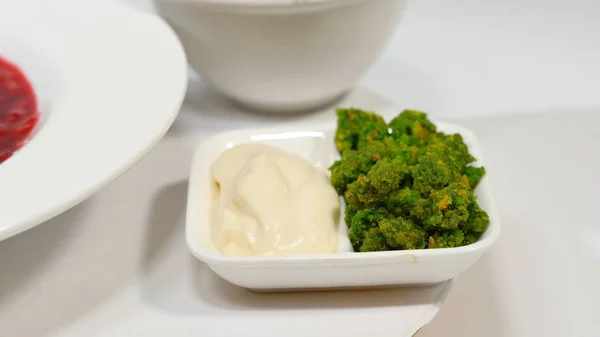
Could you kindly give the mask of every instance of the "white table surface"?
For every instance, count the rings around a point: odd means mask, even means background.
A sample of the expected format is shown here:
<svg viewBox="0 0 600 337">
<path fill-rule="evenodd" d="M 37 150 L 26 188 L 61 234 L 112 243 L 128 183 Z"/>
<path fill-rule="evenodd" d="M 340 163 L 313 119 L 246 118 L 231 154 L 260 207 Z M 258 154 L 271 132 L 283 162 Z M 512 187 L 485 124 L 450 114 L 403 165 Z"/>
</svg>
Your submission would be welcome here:
<svg viewBox="0 0 600 337">
<path fill-rule="evenodd" d="M 254 294 L 224 282 L 189 253 L 184 237 L 184 223 L 188 175 L 194 146 L 202 138 L 229 127 L 231 119 L 259 124 L 256 116 L 238 111 L 209 93 L 196 81 L 191 81 L 190 89 L 179 117 L 161 142 L 135 166 L 93 197 L 61 215 L 33 229 L 0 243 L 0 336 L 107 337 L 120 336 L 137 337 L 186 336 L 234 337 L 242 335 L 268 337 L 300 337 L 363 336 L 371 333 L 384 334 L 392 321 L 400 336 L 410 336 L 435 316 L 452 285 L 451 281 L 430 287 L 348 292 L 278 294 Z M 389 102 L 366 90 L 356 90 L 345 104 L 394 113 Z M 330 111 L 300 118 L 334 122 L 334 114 Z M 271 119 L 260 121 L 274 124 L 296 120 L 297 118 Z M 371 323 L 353 327 L 348 323 L 367 319 Z"/>
<path fill-rule="evenodd" d="M 454 336 L 459 337 L 525 337 L 532 336 L 573 337 L 600 336 L 600 321 L 597 317 L 600 307 L 600 222 L 597 215 L 600 183 L 596 176 L 600 170 L 599 144 L 600 108 L 581 111 L 568 109 L 551 113 L 462 121 L 465 126 L 474 129 L 481 142 L 503 227 L 503 231 L 497 245 L 470 270 L 456 279 L 454 288 L 436 319 L 422 330 L 418 337 Z"/>
<path fill-rule="evenodd" d="M 563 109 L 562 113 L 533 117 L 470 120 L 463 122 L 481 137 L 503 223 L 503 234 L 497 246 L 457 281 L 438 317 L 416 336 L 421 337 L 463 337 L 600 336 L 600 321 L 594 317 L 599 310 L 600 285 L 600 228 L 595 212 L 599 183 L 591 178 L 600 168 L 598 157 L 600 109 L 575 114 L 574 108 L 600 105 L 600 1 L 506 0 L 411 0 L 408 11 L 390 47 L 364 79 L 364 85 L 394 100 L 399 106 L 419 108 L 443 118 Z M 185 312 L 192 306 L 180 289 L 187 276 L 177 273 L 190 261 L 173 258 L 181 253 L 181 228 L 169 225 L 180 221 L 190 156 L 197 139 L 215 131 L 268 122 L 262 117 L 233 112 L 220 98 L 210 95 L 195 81 L 185 109 L 163 141 L 142 162 L 99 194 L 57 218 L 37 228 L 0 243 L 0 336 L 94 336 L 98 330 L 107 336 L 134 336 L 152 325 L 152 333 L 144 336 L 198 336 L 185 329 L 157 323 L 155 318 L 172 315 L 182 326 L 195 320 Z M 133 302 L 148 305 L 145 316 L 133 317 Z M 151 10 L 149 3 L 139 0 L 123 0 L 143 10 Z M 165 185 L 157 194 L 148 180 L 161 181 Z M 120 254 L 129 245 L 142 248 L 134 253 Z M 214 317 L 214 325 L 227 324 L 227 317 Z M 145 230 L 128 223 L 147 223 Z M 389 316 L 389 331 L 393 331 L 395 321 Z M 294 121 L 281 118 L 269 122 Z M 327 118 L 319 115 L 305 118 Z"/>
<path fill-rule="evenodd" d="M 187 252 L 183 234 L 187 178 L 193 149 L 198 140 L 228 126 L 227 120 L 236 119 L 256 124 L 255 116 L 231 110 L 218 99 L 193 85 L 182 112 L 163 140 L 139 163 L 97 195 L 50 221 L 0 243 L 0 336 L 105 337 L 122 336 L 135 337 L 190 336 L 235 337 L 243 335 L 267 337 L 362 337 L 368 335 L 386 335 L 398 326 L 401 316 L 398 305 L 431 300 L 431 296 L 442 289 L 415 294 L 404 290 L 392 290 L 362 293 L 297 294 L 269 297 L 251 294 L 221 281 Z M 556 113 L 459 120 L 460 124 L 472 129 L 480 139 L 502 223 L 502 234 L 497 244 L 468 271 L 457 278 L 438 316 L 418 333 L 416 337 L 531 337 L 586 337 L 600 335 L 600 320 L 596 319 L 600 294 L 600 225 L 596 215 L 600 183 L 593 178 L 600 169 L 597 151 L 600 140 L 600 109 L 587 111 L 567 110 Z M 305 118 L 333 120 L 331 114 L 319 114 Z M 362 90 L 358 96 L 370 96 Z"/>
</svg>

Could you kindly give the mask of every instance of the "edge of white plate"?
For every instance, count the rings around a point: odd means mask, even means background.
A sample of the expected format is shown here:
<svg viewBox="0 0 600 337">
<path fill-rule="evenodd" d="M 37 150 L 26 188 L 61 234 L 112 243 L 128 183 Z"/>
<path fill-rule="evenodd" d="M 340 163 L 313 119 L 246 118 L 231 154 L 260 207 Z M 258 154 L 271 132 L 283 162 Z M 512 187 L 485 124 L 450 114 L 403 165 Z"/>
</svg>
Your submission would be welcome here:
<svg viewBox="0 0 600 337">
<path fill-rule="evenodd" d="M 184 50 L 175 33 L 167 23 L 159 17 L 153 14 L 138 11 L 114 0 L 105 0 L 100 4 L 94 4 L 97 6 L 102 6 L 113 11 L 117 11 L 124 15 L 130 16 L 132 25 L 136 19 L 153 21 L 171 36 L 172 42 L 176 43 L 178 49 L 172 52 L 178 54 L 178 58 L 182 60 L 179 75 L 181 79 L 181 85 L 178 100 L 173 102 L 173 113 L 162 129 L 156 132 L 155 136 L 146 143 L 143 149 L 126 161 L 121 163 L 114 168 L 112 172 L 96 183 L 92 188 L 84 189 L 75 194 L 66 200 L 47 208 L 35 215 L 22 222 L 0 228 L 0 241 L 4 240 L 34 227 L 60 214 L 87 199 L 109 183 L 121 175 L 134 165 L 142 158 L 159 142 L 169 129 L 177 116 L 183 102 L 187 88 L 187 60 Z M 61 1 L 75 3 L 77 1 L 69 0 L 59 0 Z"/>
</svg>

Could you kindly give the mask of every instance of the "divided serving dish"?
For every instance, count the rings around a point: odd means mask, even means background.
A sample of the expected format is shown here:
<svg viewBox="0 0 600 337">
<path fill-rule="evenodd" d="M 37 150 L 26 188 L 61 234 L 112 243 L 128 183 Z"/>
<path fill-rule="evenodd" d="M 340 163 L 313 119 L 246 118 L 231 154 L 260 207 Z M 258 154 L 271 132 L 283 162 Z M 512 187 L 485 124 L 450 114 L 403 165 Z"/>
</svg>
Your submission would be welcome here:
<svg viewBox="0 0 600 337">
<path fill-rule="evenodd" d="M 220 153 L 236 145 L 249 142 L 259 142 L 278 147 L 312 161 L 318 167 L 327 168 L 340 157 L 334 143 L 335 123 L 283 127 L 279 126 L 231 131 L 215 135 L 201 142 L 194 154 L 189 183 L 186 222 L 186 240 L 191 253 L 206 264 L 222 278 L 238 286 L 258 291 L 292 290 L 434 284 L 454 278 L 469 268 L 491 247 L 500 235 L 500 223 L 486 174 L 475 191 L 480 207 L 489 213 L 490 224 L 483 236 L 475 244 L 454 248 L 407 250 L 362 253 L 352 252 L 347 237 L 347 226 L 341 216 L 338 253 L 331 254 L 266 257 L 234 257 L 221 255 L 211 242 L 210 229 L 210 210 L 212 206 L 212 183 L 209 169 Z M 477 139 L 471 131 L 453 124 L 436 122 L 439 131 L 447 133 L 460 133 L 479 165 L 484 165 L 480 147 Z"/>
</svg>

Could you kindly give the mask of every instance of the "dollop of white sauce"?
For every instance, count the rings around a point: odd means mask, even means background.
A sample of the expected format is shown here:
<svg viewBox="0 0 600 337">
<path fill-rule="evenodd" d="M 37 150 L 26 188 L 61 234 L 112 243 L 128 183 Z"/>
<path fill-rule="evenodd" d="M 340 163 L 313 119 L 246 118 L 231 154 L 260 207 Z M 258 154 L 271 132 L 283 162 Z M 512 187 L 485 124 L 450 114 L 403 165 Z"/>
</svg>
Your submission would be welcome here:
<svg viewBox="0 0 600 337">
<path fill-rule="evenodd" d="M 234 256 L 262 256 L 335 253 L 337 248 L 340 204 L 338 195 L 330 183 L 326 171 L 303 158 L 268 145 L 256 143 L 250 143 L 232 147 L 221 154 L 211 167 L 211 173 L 215 186 L 215 197 L 213 201 L 211 219 L 211 238 L 215 246 L 223 255 Z"/>
</svg>

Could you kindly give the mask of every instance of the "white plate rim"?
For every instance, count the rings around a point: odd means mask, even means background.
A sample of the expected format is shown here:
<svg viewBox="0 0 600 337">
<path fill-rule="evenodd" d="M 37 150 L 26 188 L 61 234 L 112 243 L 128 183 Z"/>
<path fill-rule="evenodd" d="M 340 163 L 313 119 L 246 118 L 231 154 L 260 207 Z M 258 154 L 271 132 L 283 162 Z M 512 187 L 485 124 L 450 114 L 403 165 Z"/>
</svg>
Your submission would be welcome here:
<svg viewBox="0 0 600 337">
<path fill-rule="evenodd" d="M 147 110 L 153 114 L 153 129 L 146 130 L 139 139 L 130 142 L 128 149 L 122 151 L 116 162 L 106 164 L 106 171 L 87 174 L 88 178 L 84 181 L 75 181 L 63 191 L 58 192 L 62 186 L 56 189 L 57 193 L 56 197 L 42 202 L 38 199 L 24 214 L 23 197 L 12 199 L 8 193 L 20 191 L 23 195 L 27 192 L 32 193 L 45 187 L 43 183 L 39 186 L 28 186 L 22 190 L 25 179 L 17 173 L 25 167 L 20 163 L 35 162 L 30 156 L 34 151 L 34 147 L 43 148 L 37 138 L 48 134 L 51 125 L 45 125 L 39 134 L 34 137 L 32 141 L 10 159 L 0 165 L 0 204 L 3 208 L 0 212 L 0 241 L 8 238 L 33 227 L 59 214 L 86 199 L 130 168 L 148 152 L 164 136 L 176 117 L 184 98 L 187 86 L 187 62 L 183 48 L 175 34 L 163 20 L 152 14 L 140 12 L 111 0 L 90 3 L 72 0 L 55 0 L 50 3 L 40 0 L 14 0 L 9 2 L 16 7 L 16 13 L 25 8 L 20 6 L 32 6 L 32 11 L 46 11 L 45 15 L 55 14 L 68 9 L 64 16 L 53 19 L 73 20 L 81 23 L 87 15 L 94 24 L 116 25 L 121 24 L 120 28 L 130 28 L 129 32 L 123 34 L 127 37 L 117 37 L 106 32 L 107 43 L 117 43 L 132 42 L 131 36 L 141 34 L 145 28 L 156 42 L 154 50 L 143 49 L 144 53 L 160 51 L 160 55 L 155 57 L 160 69 L 168 67 L 168 75 L 163 83 L 155 84 L 161 87 L 161 91 L 150 93 L 147 98 L 161 108 L 169 107 L 160 111 Z M 32 179 L 36 182 L 44 181 L 43 178 L 53 179 L 52 172 L 44 172 Z M 100 32 L 103 27 L 94 27 L 95 32 Z M 144 108 L 153 107 L 152 103 L 147 103 Z M 79 34 L 74 26 L 73 35 Z M 54 123 L 51 116 L 48 124 Z M 141 49 L 134 51 L 142 55 Z M 78 187 L 72 185 L 76 183 L 82 184 Z M 18 60 L 10 60 L 18 64 Z"/>
</svg>

